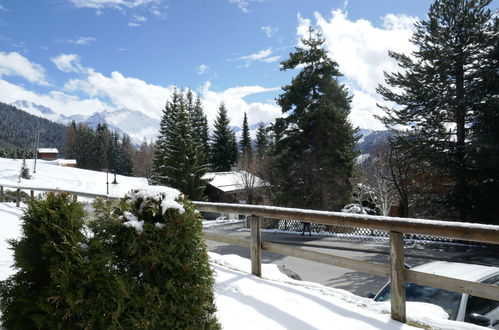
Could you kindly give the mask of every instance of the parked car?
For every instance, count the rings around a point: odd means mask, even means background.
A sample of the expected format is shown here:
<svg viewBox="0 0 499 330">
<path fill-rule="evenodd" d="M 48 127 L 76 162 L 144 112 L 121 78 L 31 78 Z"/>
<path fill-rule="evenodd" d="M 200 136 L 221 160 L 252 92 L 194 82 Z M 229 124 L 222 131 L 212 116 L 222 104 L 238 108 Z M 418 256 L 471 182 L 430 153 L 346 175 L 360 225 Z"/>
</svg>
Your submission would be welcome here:
<svg viewBox="0 0 499 330">
<path fill-rule="evenodd" d="M 442 289 L 425 286 L 407 282 L 406 285 L 406 301 L 426 302 L 438 305 L 444 309 L 449 315 L 449 320 L 463 321 L 495 329 L 499 329 L 499 301 L 492 300 L 449 291 Z M 472 264 L 459 263 L 440 261 L 435 261 L 412 268 L 411 270 L 470 281 L 495 285 L 499 285 L 499 267 L 495 267 Z M 390 301 L 390 283 L 387 283 L 374 297 L 374 301 Z"/>
</svg>

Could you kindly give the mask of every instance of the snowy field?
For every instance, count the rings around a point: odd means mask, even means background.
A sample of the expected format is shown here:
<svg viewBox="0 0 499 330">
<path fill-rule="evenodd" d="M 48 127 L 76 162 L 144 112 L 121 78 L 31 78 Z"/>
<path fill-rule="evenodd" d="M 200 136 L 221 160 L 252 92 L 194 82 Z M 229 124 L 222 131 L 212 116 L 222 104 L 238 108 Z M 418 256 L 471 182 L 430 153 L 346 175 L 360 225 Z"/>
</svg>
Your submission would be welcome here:
<svg viewBox="0 0 499 330">
<path fill-rule="evenodd" d="M 313 283 L 293 280 L 282 274 L 274 264 L 262 264 L 263 279 L 250 275 L 250 260 L 233 255 L 221 255 L 210 253 L 211 264 L 215 272 L 216 281 L 215 290 L 216 303 L 218 310 L 217 315 L 224 329 L 295 329 L 299 330 L 314 329 L 380 329 L 384 330 L 397 329 L 413 329 L 414 327 L 391 320 L 389 313 L 390 307 L 388 303 L 378 303 L 366 298 L 356 296 L 348 292 Z M 32 180 L 22 180 L 21 185 L 33 187 L 46 187 L 100 194 L 106 194 L 106 173 L 57 166 L 52 162 L 38 161 L 37 171 Z M 4 280 L 16 270 L 11 268 L 13 258 L 6 240 L 20 237 L 20 219 L 23 211 L 12 203 L 0 203 L 0 280 Z M 411 325 L 419 324 L 431 329 L 459 330 L 464 329 L 484 329 L 473 325 L 447 320 L 447 314 L 438 306 L 420 303 L 408 303 L 408 319 Z M 0 184 L 16 185 L 22 161 L 0 158 Z M 147 188 L 146 179 L 118 176 L 119 185 L 110 185 L 110 195 L 120 197 L 132 189 Z M 32 173 L 32 161 L 26 161 Z"/>
</svg>

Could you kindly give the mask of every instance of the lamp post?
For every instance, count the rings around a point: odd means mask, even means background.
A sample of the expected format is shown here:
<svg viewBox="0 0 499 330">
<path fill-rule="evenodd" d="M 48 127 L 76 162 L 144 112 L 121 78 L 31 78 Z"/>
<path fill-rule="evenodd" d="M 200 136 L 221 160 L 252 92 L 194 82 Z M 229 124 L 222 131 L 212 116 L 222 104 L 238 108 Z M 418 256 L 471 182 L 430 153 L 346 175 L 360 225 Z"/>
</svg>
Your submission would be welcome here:
<svg viewBox="0 0 499 330">
<path fill-rule="evenodd" d="M 107 168 L 106 179 L 107 195 L 109 195 L 109 181 L 108 174 L 109 176 L 109 171 Z"/>
</svg>

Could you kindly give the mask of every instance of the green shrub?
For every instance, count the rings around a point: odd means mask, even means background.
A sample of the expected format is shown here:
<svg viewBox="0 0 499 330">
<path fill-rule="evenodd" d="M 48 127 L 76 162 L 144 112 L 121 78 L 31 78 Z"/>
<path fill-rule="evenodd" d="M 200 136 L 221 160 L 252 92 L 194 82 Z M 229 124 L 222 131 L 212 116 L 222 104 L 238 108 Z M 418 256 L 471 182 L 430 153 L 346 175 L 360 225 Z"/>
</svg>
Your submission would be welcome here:
<svg viewBox="0 0 499 330">
<path fill-rule="evenodd" d="M 201 223 L 198 218 L 198 211 L 185 199 L 177 199 L 178 203 L 174 202 L 170 192 L 147 194 L 143 192 L 133 192 L 113 210 L 103 202 L 95 204 L 97 220 L 92 224 L 95 235 L 93 239 L 106 244 L 111 258 L 111 266 L 128 286 L 130 296 L 119 322 L 126 328 L 141 329 L 219 329 L 220 327 L 214 315 L 215 311 L 213 288 L 214 282 L 202 233 Z"/>
<path fill-rule="evenodd" d="M 19 271 L 0 284 L 0 302 L 2 326 L 7 329 L 221 329 L 214 315 L 213 275 L 209 263 L 198 214 L 191 203 L 184 199 L 176 199 L 175 189 L 151 195 L 143 192 L 135 192 L 117 204 L 99 200 L 94 204 L 95 214 L 93 220 L 84 224 L 85 213 L 81 204 L 74 201 L 71 195 L 50 193 L 29 202 L 22 218 L 22 238 L 10 241 L 14 254 L 14 265 Z"/>
<path fill-rule="evenodd" d="M 84 254 L 88 252 L 82 232 L 84 213 L 82 205 L 74 201 L 71 195 L 50 193 L 28 202 L 22 218 L 22 238 L 10 241 L 14 254 L 14 266 L 19 269 L 15 274 L 0 283 L 0 307 L 2 311 L 2 324 L 5 329 L 110 329 L 117 319 L 112 313 L 117 310 L 119 305 L 120 282 L 113 278 L 114 274 L 106 266 L 107 261 L 98 254 L 90 258 Z"/>
</svg>

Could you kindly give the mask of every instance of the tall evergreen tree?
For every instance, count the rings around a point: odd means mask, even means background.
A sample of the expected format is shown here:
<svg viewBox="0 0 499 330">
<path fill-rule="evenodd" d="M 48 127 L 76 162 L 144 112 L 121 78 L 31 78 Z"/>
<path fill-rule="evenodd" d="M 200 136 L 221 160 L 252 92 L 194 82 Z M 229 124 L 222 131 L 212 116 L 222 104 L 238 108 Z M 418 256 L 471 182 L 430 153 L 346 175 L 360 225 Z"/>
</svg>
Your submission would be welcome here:
<svg viewBox="0 0 499 330">
<path fill-rule="evenodd" d="M 131 143 L 130 137 L 125 133 L 122 137 L 119 147 L 118 169 L 117 173 L 123 175 L 131 176 L 133 173 L 133 164 L 132 159 L 133 147 Z"/>
<path fill-rule="evenodd" d="M 443 201 L 449 210 L 455 210 L 460 220 L 470 219 L 470 207 L 476 203 L 477 198 L 471 194 L 472 177 L 476 177 L 477 163 L 473 156 L 474 143 L 473 124 L 483 114 L 488 100 L 497 99 L 497 84 L 493 87 L 489 83 L 491 79 L 497 81 L 497 57 L 489 56 L 497 43 L 498 21 L 486 7 L 490 4 L 491 0 L 437 0 L 430 6 L 428 18 L 415 23 L 415 33 L 410 41 L 418 48 L 411 56 L 390 51 L 389 55 L 396 60 L 403 71 L 386 75 L 387 86 L 380 85 L 377 90 L 385 100 L 393 102 L 399 106 L 394 107 L 388 106 L 382 107 L 386 115 L 381 121 L 390 129 L 398 130 L 398 146 L 410 151 L 415 162 L 428 165 L 436 172 L 432 175 L 424 175 L 431 182 L 443 178 L 450 178 L 452 182 L 449 192 L 445 194 Z M 450 211 L 449 218 L 454 215 Z"/>
<path fill-rule="evenodd" d="M 242 134 L 241 139 L 239 143 L 239 149 L 241 153 L 242 158 L 247 162 L 251 162 L 252 154 L 252 150 L 250 132 L 246 113 L 244 113 L 243 123 L 242 130 Z"/>
<path fill-rule="evenodd" d="M 257 157 L 261 159 L 264 158 L 268 150 L 269 144 L 269 139 L 267 130 L 262 122 L 261 124 L 260 122 L 256 135 L 256 139 L 255 144 Z"/>
<path fill-rule="evenodd" d="M 155 147 L 155 155 L 153 165 L 151 180 L 154 184 L 161 185 L 166 185 L 168 178 L 166 172 L 166 167 L 165 163 L 166 159 L 166 151 L 168 148 L 168 139 L 175 126 L 175 122 L 178 110 L 182 101 L 183 104 L 183 97 L 179 91 L 175 89 L 170 100 L 166 104 L 161 118 L 159 134 L 156 140 Z"/>
<path fill-rule="evenodd" d="M 202 144 L 195 137 L 195 132 L 191 125 L 191 118 L 187 105 L 181 92 L 175 91 L 171 102 L 167 103 L 162 120 L 164 136 L 163 133 L 158 139 L 156 158 L 153 171 L 157 174 L 158 183 L 163 184 L 178 189 L 192 200 L 202 200 L 207 181 L 201 178 L 207 172 L 208 168 L 205 162 L 205 157 Z"/>
<path fill-rule="evenodd" d="M 219 108 L 218 114 L 214 124 L 214 131 L 211 140 L 211 165 L 213 170 L 217 172 L 226 171 L 230 171 L 232 167 L 237 161 L 237 144 L 235 134 L 229 126 L 230 121 L 227 115 L 227 110 L 224 104 L 222 103 Z"/>
<path fill-rule="evenodd" d="M 302 39 L 304 48 L 298 47 L 287 60 L 281 62 L 281 70 L 292 70 L 298 67 L 302 68 L 291 84 L 283 87 L 283 93 L 278 97 L 277 102 L 288 116 L 277 121 L 275 135 L 279 137 L 275 142 L 274 150 L 275 164 L 275 183 L 277 190 L 276 203 L 283 205 L 328 210 L 338 210 L 349 202 L 351 191 L 351 180 L 356 153 L 354 149 L 357 140 L 354 136 L 355 130 L 347 119 L 350 112 L 350 98 L 344 85 L 340 85 L 336 78 L 341 75 L 337 68 L 337 63 L 331 60 L 323 48 L 324 39 L 311 28 L 309 39 Z"/>
<path fill-rule="evenodd" d="M 110 133 L 108 128 L 106 124 L 98 124 L 95 131 L 96 139 L 96 145 L 98 154 L 99 164 L 99 170 L 105 169 L 109 169 L 108 152 L 110 140 Z"/>
<path fill-rule="evenodd" d="M 193 128 L 193 135 L 194 141 L 202 147 L 201 151 L 203 155 L 205 160 L 208 160 L 209 144 L 209 135 L 208 122 L 205 114 L 203 110 L 202 104 L 199 96 L 198 95 L 195 101 L 193 94 L 191 90 L 188 90 L 186 94 L 186 104 L 190 119 L 192 130 Z"/>
</svg>

